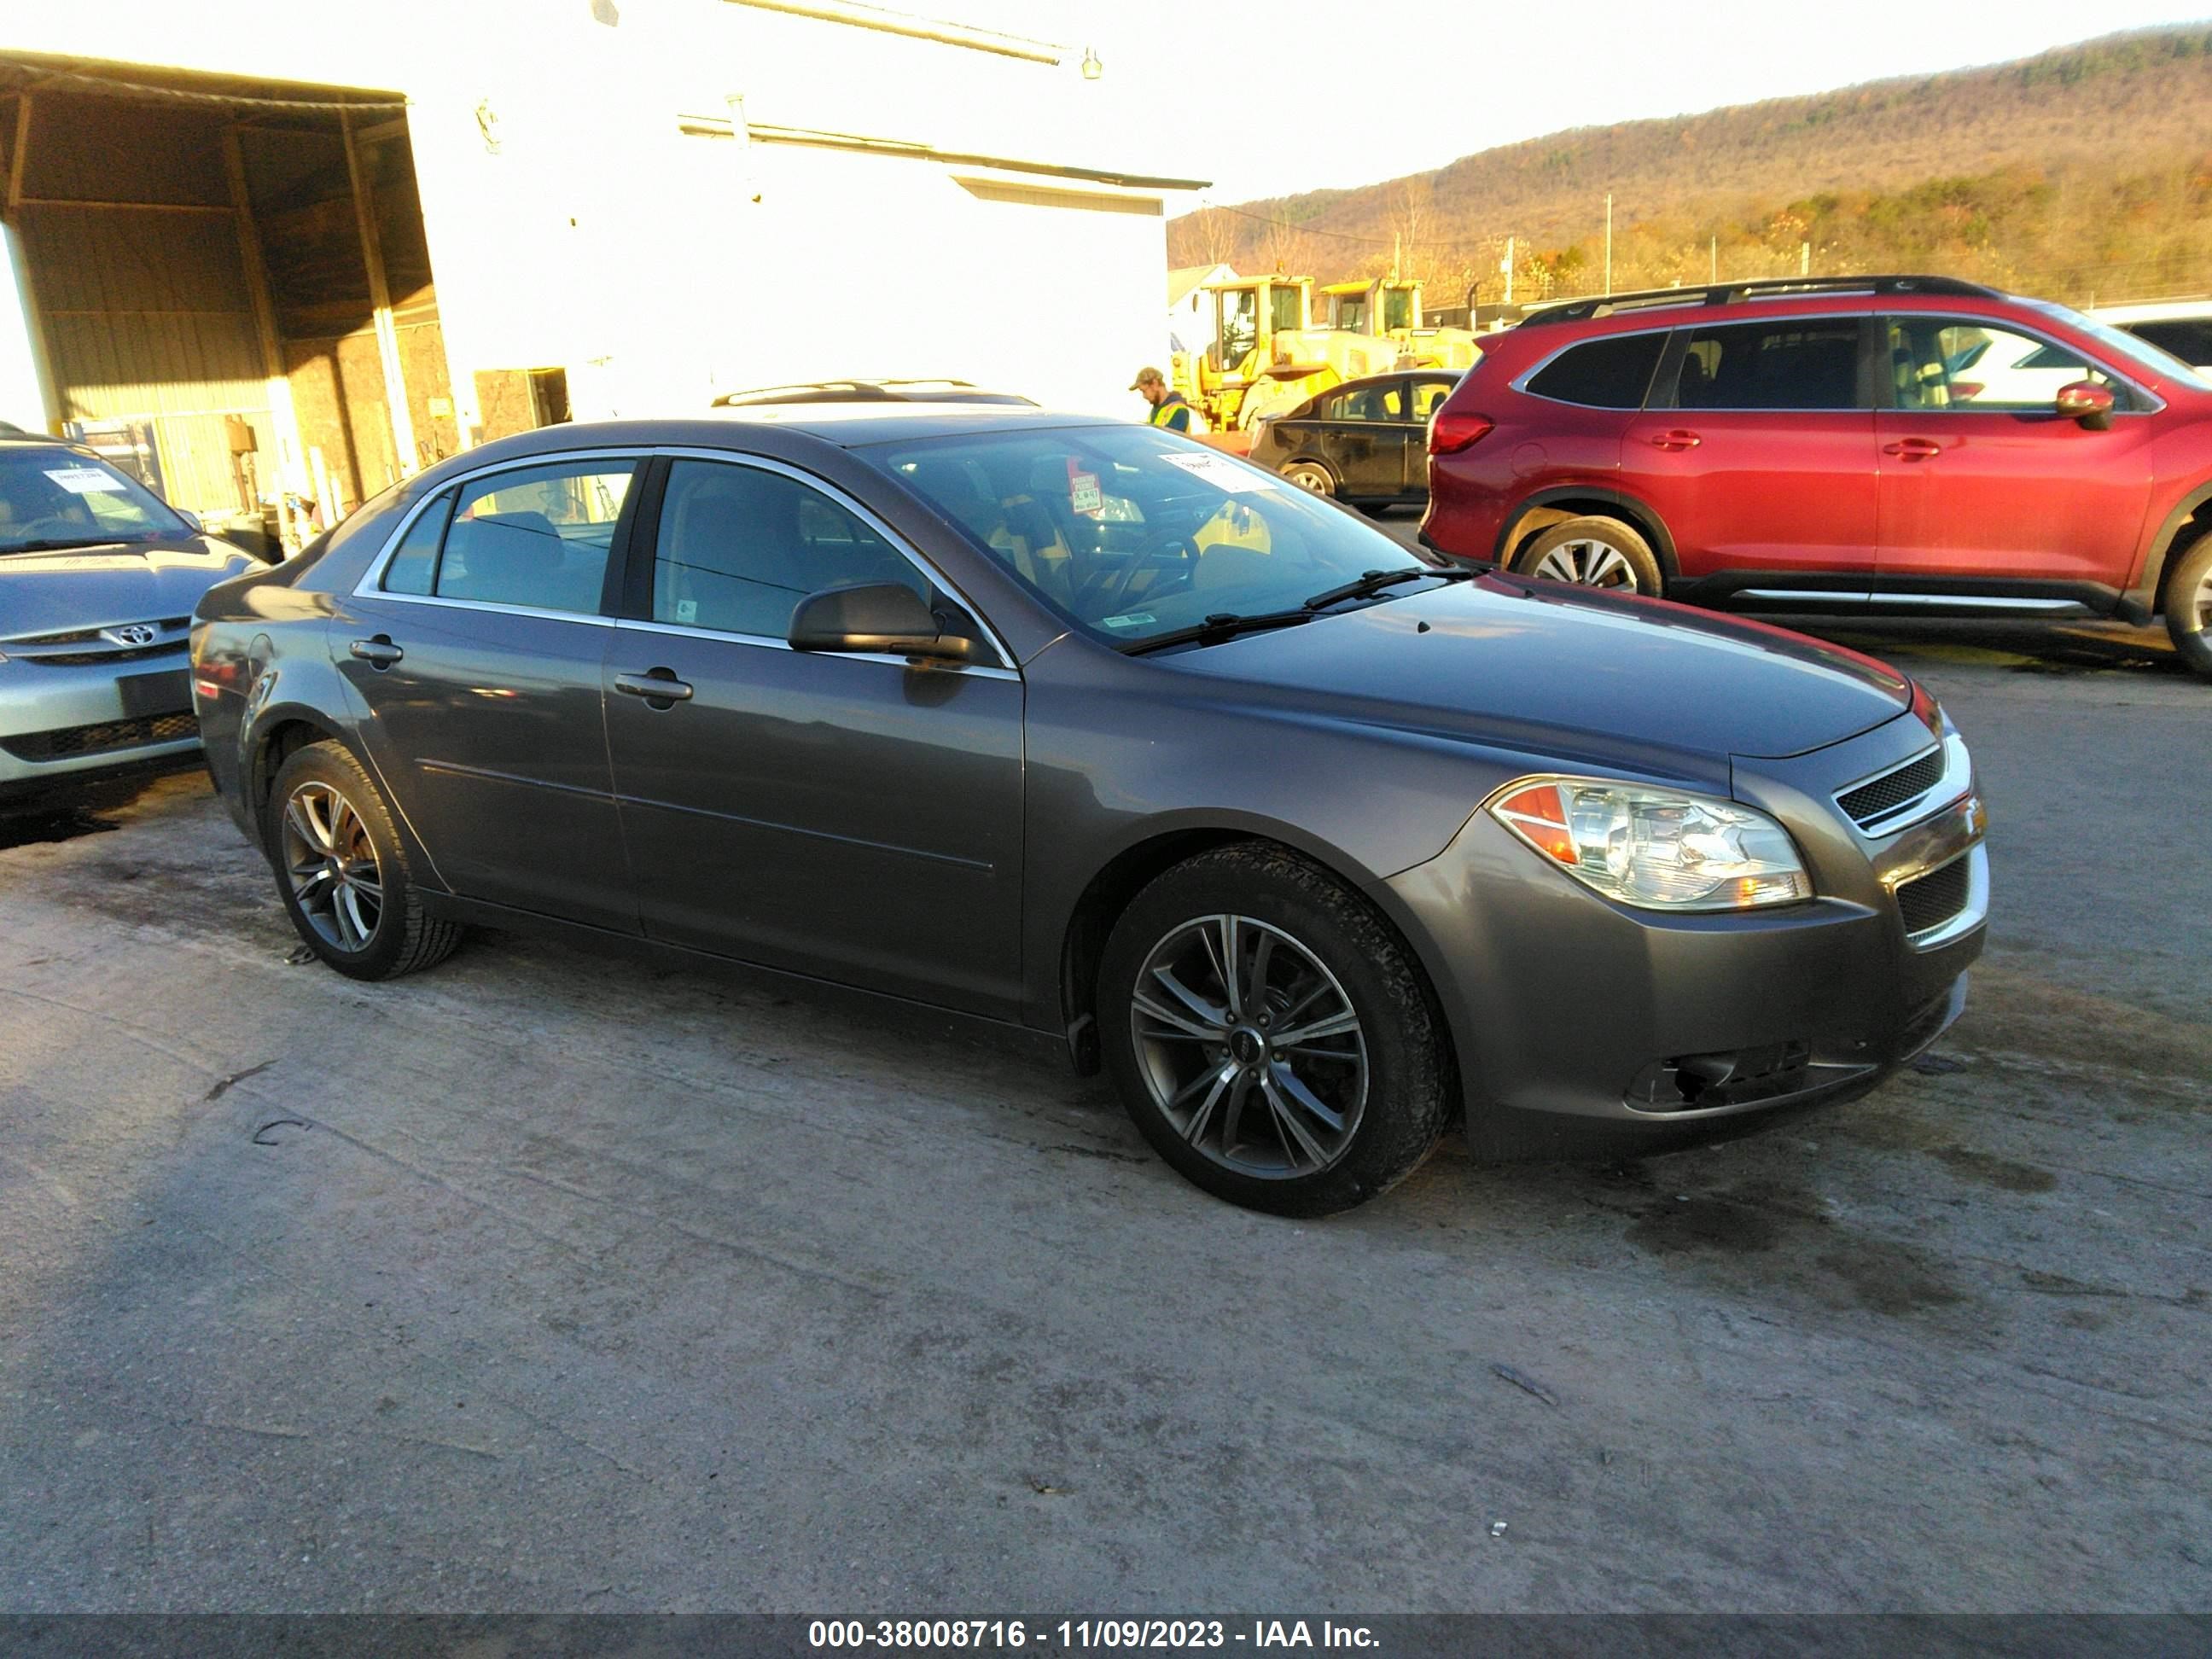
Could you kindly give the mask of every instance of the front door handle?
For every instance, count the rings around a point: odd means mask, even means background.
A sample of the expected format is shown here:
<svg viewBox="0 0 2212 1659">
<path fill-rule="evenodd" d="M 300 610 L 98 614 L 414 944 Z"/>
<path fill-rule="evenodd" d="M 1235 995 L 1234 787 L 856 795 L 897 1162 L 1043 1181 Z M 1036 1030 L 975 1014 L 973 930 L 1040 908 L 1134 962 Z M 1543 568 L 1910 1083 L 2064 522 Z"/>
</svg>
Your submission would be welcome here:
<svg viewBox="0 0 2212 1659">
<path fill-rule="evenodd" d="M 369 639 L 351 641 L 349 649 L 352 657 L 369 663 L 373 668 L 380 672 L 404 659 L 404 650 L 391 641 L 388 635 L 380 634 Z"/>
<path fill-rule="evenodd" d="M 1693 431 L 1680 429 L 1673 429 L 1653 435 L 1649 441 L 1653 447 L 1673 451 L 1686 450 L 1698 447 L 1702 441 L 1700 434 Z"/>
<path fill-rule="evenodd" d="M 1887 455 L 1913 459 L 1927 459 L 1939 456 L 1942 452 L 1942 446 L 1935 441 L 1923 438 L 1910 438 L 1884 446 L 1883 453 Z"/>
<path fill-rule="evenodd" d="M 664 667 L 657 667 L 643 674 L 619 673 L 613 682 L 619 691 L 664 706 L 690 699 L 694 694 L 693 686 L 677 678 L 672 671 Z"/>
</svg>

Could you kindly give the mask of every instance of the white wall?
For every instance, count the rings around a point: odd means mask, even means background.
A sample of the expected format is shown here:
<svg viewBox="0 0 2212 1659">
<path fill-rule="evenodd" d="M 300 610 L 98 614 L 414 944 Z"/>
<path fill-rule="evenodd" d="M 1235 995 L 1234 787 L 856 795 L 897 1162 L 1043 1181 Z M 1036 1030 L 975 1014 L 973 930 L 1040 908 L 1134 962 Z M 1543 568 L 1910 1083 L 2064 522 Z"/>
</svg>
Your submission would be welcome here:
<svg viewBox="0 0 2212 1659">
<path fill-rule="evenodd" d="M 937 163 L 684 136 L 678 115 L 727 115 L 734 95 L 750 120 L 1079 167 L 1142 167 L 1151 150 L 1125 158 L 1126 134 L 1146 131 L 1141 88 L 1126 81 L 1085 82 L 1073 56 L 1056 67 L 707 0 L 398 0 L 347 6 L 265 0 L 111 0 L 97 9 L 9 8 L 0 17 L 0 47 L 191 69 L 404 92 L 456 398 L 469 418 L 475 368 L 566 366 L 578 416 L 700 408 L 716 390 L 842 374 L 954 375 L 1079 410 L 1131 413 L 1133 369 L 1164 357 L 1156 297 L 1165 258 L 1164 218 L 977 200 Z M 1080 189 L 1074 181 L 1000 173 L 1005 182 Z M 479 126 L 480 106 L 495 120 L 495 151 Z"/>
</svg>

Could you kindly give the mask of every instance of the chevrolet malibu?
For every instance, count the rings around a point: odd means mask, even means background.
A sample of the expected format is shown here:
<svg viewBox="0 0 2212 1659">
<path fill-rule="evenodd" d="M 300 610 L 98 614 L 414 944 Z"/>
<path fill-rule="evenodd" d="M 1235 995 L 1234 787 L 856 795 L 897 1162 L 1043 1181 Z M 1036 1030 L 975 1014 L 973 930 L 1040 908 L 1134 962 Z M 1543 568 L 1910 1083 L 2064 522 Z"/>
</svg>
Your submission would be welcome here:
<svg viewBox="0 0 2212 1659">
<path fill-rule="evenodd" d="M 1079 1069 L 1103 1067 L 1159 1155 L 1201 1188 L 1244 1206 L 1309 1216 L 1348 1207 L 1402 1179 L 1455 1123 L 1484 1154 L 1644 1150 L 1863 1094 L 1958 1016 L 1989 908 L 1983 812 L 1966 745 L 1925 692 L 1874 660 L 1769 628 L 1645 600 L 1429 562 L 1276 476 L 1167 433 L 1028 409 L 912 405 L 787 408 L 540 431 L 455 457 L 384 495 L 301 557 L 213 588 L 193 630 L 194 684 L 211 775 L 307 946 L 338 972 L 374 981 L 432 966 L 472 923 L 533 925 L 681 958 L 738 961 L 1023 1028 L 1063 1043 Z"/>
</svg>

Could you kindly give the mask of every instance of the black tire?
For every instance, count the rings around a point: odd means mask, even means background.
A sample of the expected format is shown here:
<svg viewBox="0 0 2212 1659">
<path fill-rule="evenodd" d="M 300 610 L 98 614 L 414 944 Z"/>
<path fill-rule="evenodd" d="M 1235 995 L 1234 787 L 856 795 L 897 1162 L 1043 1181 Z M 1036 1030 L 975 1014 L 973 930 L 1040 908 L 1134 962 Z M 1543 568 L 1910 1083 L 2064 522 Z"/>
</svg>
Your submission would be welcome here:
<svg viewBox="0 0 2212 1659">
<path fill-rule="evenodd" d="M 1588 515 L 1571 519 L 1547 527 L 1527 543 L 1510 562 L 1516 574 L 1591 586 L 1601 591 L 1658 597 L 1663 593 L 1663 581 L 1657 558 L 1642 532 L 1621 520 L 1607 516 Z M 1559 567 L 1583 571 L 1582 576 L 1568 576 Z M 1548 573 L 1540 568 L 1556 556 L 1555 568 Z"/>
<path fill-rule="evenodd" d="M 1379 520 L 1387 517 L 1396 503 L 1387 501 L 1358 503 L 1358 511 L 1370 519 Z"/>
<path fill-rule="evenodd" d="M 339 743 L 325 739 L 304 746 L 287 757 L 276 776 L 264 816 L 264 840 L 287 912 L 304 943 L 325 963 L 355 979 L 389 980 L 432 966 L 450 954 L 462 937 L 459 926 L 426 914 L 387 804 L 365 769 Z M 373 918 L 362 871 L 371 864 L 375 894 Z M 349 886 L 354 890 L 349 904 L 337 893 Z"/>
<path fill-rule="evenodd" d="M 2212 678 L 2212 530 L 2199 534 L 2179 555 L 2178 562 L 2170 567 L 2164 591 L 2163 611 L 2166 625 L 2178 655 L 2198 675 Z"/>
<path fill-rule="evenodd" d="M 1334 498 L 1339 485 L 1334 474 L 1325 464 L 1306 458 L 1299 458 L 1284 465 L 1279 470 L 1281 476 L 1296 487 L 1318 495 Z"/>
<path fill-rule="evenodd" d="M 1243 1206 L 1286 1216 L 1318 1217 L 1356 1206 L 1401 1182 L 1431 1152 L 1457 1109 L 1455 1074 L 1440 1016 L 1425 978 L 1401 940 L 1373 907 L 1318 866 L 1279 846 L 1247 842 L 1200 854 L 1164 873 L 1142 890 L 1117 921 L 1106 944 L 1098 984 L 1098 1023 L 1106 1067 L 1137 1127 L 1163 1158 L 1205 1191 Z M 1348 1006 L 1357 1027 L 1321 1040 L 1347 1050 L 1312 1060 L 1313 1048 L 1273 1050 L 1262 1041 L 1232 1061 L 1227 1045 L 1171 1035 L 1137 1011 L 1139 977 L 1166 999 L 1148 968 L 1171 942 L 1218 926 L 1224 915 L 1237 918 L 1237 939 L 1269 934 L 1268 956 L 1252 949 L 1244 999 L 1284 1016 L 1277 1036 L 1287 1035 L 1301 1008 Z M 1286 1129 L 1291 1100 L 1325 1094 L 1341 1118 L 1327 1159 L 1302 1161 L 1292 1144 L 1303 1134 L 1331 1135 L 1322 1119 L 1305 1116 Z M 1211 1083 L 1214 1092 L 1187 1115 L 1189 1125 L 1206 1124 L 1193 1141 L 1163 1105 L 1163 1097 Z M 1206 1118 L 1231 1075 L 1251 1080 L 1215 1118 Z M 1249 1113 L 1256 1128 L 1229 1143 L 1225 1126 Z M 1295 1004 L 1300 984 L 1322 987 L 1329 1000 Z M 1354 1101 L 1349 1087 L 1355 1048 L 1363 1085 Z M 1140 1047 L 1139 1018 L 1154 1026 Z M 1165 1068 L 1189 1066 L 1190 1079 Z"/>
</svg>

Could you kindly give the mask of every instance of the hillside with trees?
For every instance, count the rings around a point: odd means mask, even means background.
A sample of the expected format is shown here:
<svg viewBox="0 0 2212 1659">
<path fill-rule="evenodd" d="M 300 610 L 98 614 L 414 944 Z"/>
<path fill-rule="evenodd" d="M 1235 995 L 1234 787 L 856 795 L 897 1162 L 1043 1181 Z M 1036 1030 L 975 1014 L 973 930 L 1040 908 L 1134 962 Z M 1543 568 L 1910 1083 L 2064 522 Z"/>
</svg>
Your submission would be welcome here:
<svg viewBox="0 0 2212 1659">
<path fill-rule="evenodd" d="M 1332 279 L 1398 269 L 1426 283 L 1431 307 L 1503 297 L 1502 256 L 1513 238 L 1516 300 L 1601 290 L 1606 194 L 1613 196 L 1613 288 L 1619 289 L 1731 278 L 1873 270 L 1939 271 L 2079 303 L 2212 289 L 2212 26 L 2112 36 L 2003 65 L 1899 80 L 1674 118 L 1576 129 L 1468 156 L 1438 170 L 1352 190 L 1320 191 L 1199 210 L 1170 225 L 1170 265 L 1230 262 L 1242 271 L 1279 270 Z"/>
</svg>

